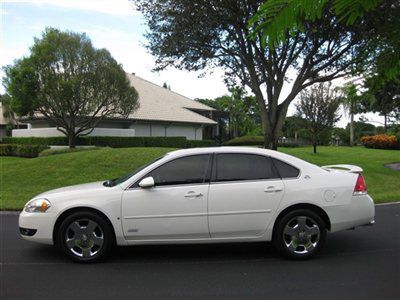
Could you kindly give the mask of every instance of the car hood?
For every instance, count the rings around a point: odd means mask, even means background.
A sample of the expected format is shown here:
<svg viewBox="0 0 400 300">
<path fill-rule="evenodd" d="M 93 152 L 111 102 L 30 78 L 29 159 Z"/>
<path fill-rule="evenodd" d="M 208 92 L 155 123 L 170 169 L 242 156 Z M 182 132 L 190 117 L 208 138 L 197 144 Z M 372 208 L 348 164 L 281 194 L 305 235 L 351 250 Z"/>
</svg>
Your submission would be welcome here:
<svg viewBox="0 0 400 300">
<path fill-rule="evenodd" d="M 99 181 L 97 182 L 90 183 L 75 185 L 69 186 L 48 191 L 45 192 L 35 197 L 36 198 L 41 197 L 56 196 L 61 195 L 66 193 L 70 194 L 83 193 L 94 191 L 97 191 L 109 189 L 109 188 L 104 186 L 103 183 L 105 181 Z"/>
</svg>

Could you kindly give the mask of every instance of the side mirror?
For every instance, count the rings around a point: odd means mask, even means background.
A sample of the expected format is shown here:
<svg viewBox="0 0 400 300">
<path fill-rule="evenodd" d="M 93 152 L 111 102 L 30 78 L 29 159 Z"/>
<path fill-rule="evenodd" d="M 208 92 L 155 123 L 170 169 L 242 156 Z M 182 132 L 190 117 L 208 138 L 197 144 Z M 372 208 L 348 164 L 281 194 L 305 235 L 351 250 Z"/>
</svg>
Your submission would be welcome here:
<svg viewBox="0 0 400 300">
<path fill-rule="evenodd" d="M 143 178 L 139 183 L 138 185 L 142 188 L 149 188 L 154 186 L 155 184 L 153 177 L 150 176 L 150 177 Z"/>
</svg>

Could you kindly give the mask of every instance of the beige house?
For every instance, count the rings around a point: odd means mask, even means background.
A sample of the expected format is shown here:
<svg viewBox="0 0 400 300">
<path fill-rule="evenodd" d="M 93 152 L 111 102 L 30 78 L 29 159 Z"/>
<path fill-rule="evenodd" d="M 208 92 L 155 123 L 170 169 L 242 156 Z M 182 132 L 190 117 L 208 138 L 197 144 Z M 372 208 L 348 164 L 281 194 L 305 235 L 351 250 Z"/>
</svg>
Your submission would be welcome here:
<svg viewBox="0 0 400 300">
<path fill-rule="evenodd" d="M 106 119 L 97 126 L 90 135 L 97 136 L 183 136 L 190 140 L 201 140 L 204 138 L 211 138 L 215 136 L 217 132 L 217 123 L 213 118 L 214 109 L 210 107 L 167 89 L 132 74 L 127 74 L 128 78 L 131 83 L 139 93 L 139 108 L 127 118 L 110 118 Z M 55 125 L 51 123 L 43 117 L 38 116 L 22 120 L 29 124 L 27 129 L 14 129 L 11 134 L 15 137 L 26 137 L 35 136 L 39 137 L 62 136 L 63 134 L 56 129 Z"/>
</svg>

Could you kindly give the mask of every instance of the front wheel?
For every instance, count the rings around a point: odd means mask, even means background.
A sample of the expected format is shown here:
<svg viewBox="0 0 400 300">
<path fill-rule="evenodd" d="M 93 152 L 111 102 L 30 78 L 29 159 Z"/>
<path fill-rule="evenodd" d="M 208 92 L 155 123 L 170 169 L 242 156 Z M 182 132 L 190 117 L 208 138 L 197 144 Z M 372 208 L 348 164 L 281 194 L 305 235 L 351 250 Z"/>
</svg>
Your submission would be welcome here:
<svg viewBox="0 0 400 300">
<path fill-rule="evenodd" d="M 103 218 L 97 214 L 92 212 L 76 212 L 65 218 L 61 224 L 57 236 L 57 243 L 63 252 L 76 262 L 86 263 L 95 262 L 104 259 L 110 252 L 113 246 L 114 242 L 112 229 L 108 223 Z"/>
<path fill-rule="evenodd" d="M 307 259 L 313 257 L 320 251 L 324 244 L 326 239 L 326 227 L 324 222 L 318 214 L 310 210 L 302 209 L 298 209 L 288 213 L 279 219 L 273 235 L 273 243 L 276 249 L 283 255 L 288 258 L 295 259 Z"/>
</svg>

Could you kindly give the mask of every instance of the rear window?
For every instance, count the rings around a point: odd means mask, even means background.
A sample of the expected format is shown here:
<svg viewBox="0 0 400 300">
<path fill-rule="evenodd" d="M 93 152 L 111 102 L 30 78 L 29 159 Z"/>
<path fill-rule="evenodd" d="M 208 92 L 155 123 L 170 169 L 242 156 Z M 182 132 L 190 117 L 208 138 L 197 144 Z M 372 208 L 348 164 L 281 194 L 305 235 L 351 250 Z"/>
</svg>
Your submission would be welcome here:
<svg viewBox="0 0 400 300">
<path fill-rule="evenodd" d="M 216 181 L 232 181 L 253 180 L 270 179 L 279 177 L 269 157 L 259 155 L 247 154 L 217 154 L 216 168 L 215 173 Z"/>
<path fill-rule="evenodd" d="M 297 178 L 300 172 L 300 170 L 280 160 L 273 158 L 273 161 L 276 168 L 279 173 L 281 178 Z"/>
</svg>

